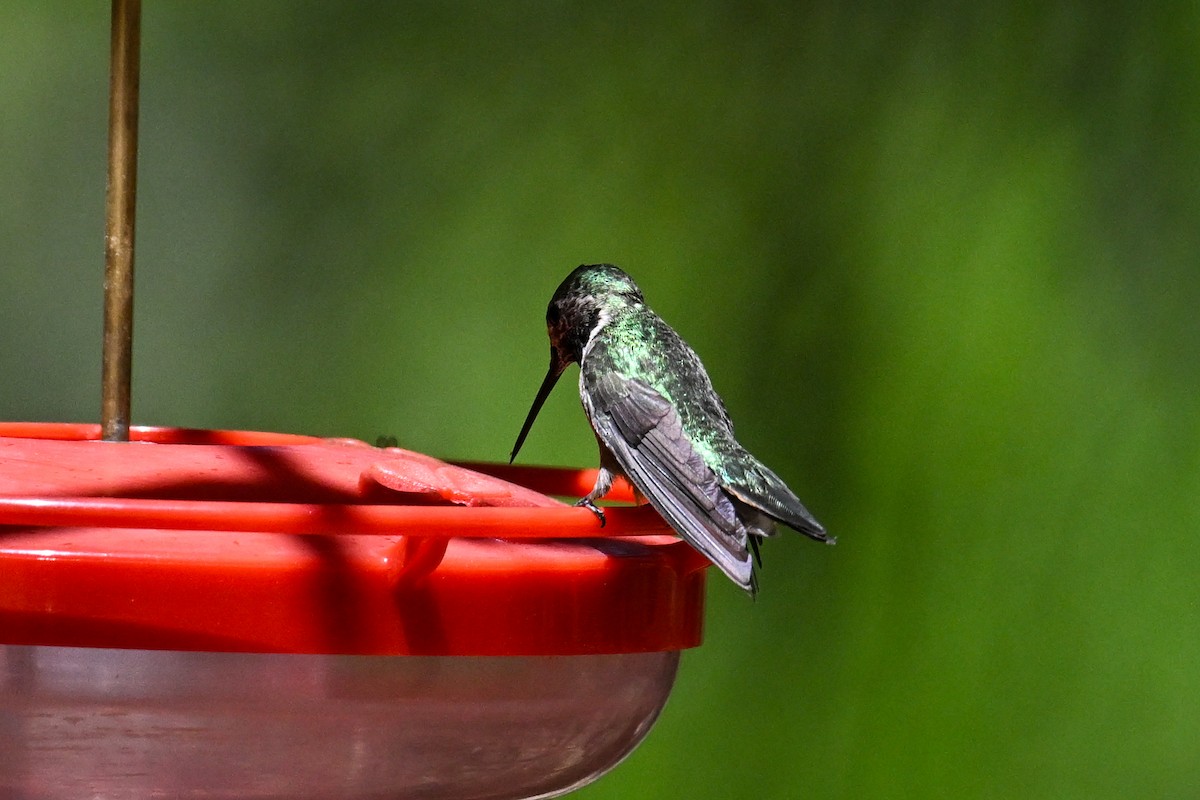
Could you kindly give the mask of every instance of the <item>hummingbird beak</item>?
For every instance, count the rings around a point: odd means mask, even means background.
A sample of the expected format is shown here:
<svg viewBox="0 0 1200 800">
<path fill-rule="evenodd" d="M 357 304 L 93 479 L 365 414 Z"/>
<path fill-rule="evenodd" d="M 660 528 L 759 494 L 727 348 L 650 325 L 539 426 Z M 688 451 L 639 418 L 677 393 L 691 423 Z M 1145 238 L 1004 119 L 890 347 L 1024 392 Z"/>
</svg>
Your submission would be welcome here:
<svg viewBox="0 0 1200 800">
<path fill-rule="evenodd" d="M 546 399 L 549 395 L 566 367 L 568 362 L 560 358 L 556 349 L 551 345 L 549 368 L 525 420 L 510 456 L 510 464 L 513 462 Z"/>
</svg>

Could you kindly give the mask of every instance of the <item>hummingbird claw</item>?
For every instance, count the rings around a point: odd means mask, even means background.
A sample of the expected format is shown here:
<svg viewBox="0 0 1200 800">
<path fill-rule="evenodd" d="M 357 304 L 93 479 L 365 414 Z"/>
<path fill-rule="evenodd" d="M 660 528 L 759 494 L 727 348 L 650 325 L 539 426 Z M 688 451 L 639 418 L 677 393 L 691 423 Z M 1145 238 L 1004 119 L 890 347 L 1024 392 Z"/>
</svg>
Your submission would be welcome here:
<svg viewBox="0 0 1200 800">
<path fill-rule="evenodd" d="M 588 509 L 599 519 L 601 529 L 606 525 L 606 518 L 603 510 L 594 504 L 590 498 L 584 497 L 575 503 L 575 507 L 582 507 Z"/>
</svg>

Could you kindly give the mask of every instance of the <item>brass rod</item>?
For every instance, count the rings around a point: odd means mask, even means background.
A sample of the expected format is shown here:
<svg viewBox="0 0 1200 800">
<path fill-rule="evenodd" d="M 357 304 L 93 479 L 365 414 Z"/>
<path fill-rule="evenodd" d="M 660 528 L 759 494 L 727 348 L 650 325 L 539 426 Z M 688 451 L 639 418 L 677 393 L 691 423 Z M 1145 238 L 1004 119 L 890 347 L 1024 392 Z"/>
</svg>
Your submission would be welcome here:
<svg viewBox="0 0 1200 800">
<path fill-rule="evenodd" d="M 113 0 L 112 10 L 108 172 L 106 210 L 101 430 L 104 441 L 125 441 L 129 440 L 136 194 L 139 67 L 141 0 Z"/>
</svg>

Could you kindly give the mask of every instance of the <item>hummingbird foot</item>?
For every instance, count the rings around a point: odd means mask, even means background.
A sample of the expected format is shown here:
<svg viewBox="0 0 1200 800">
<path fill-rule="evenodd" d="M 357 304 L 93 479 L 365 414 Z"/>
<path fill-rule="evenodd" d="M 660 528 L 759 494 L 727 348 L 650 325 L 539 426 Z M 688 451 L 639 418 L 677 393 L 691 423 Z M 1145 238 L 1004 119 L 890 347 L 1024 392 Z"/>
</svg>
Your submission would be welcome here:
<svg viewBox="0 0 1200 800">
<path fill-rule="evenodd" d="M 595 484 L 588 494 L 574 504 L 578 507 L 584 507 L 591 511 L 598 519 L 602 528 L 606 525 L 606 518 L 603 510 L 596 505 L 594 501 L 605 496 L 611 488 L 614 476 L 612 471 L 603 462 L 604 460 L 602 456 L 602 464 L 598 471 Z"/>
<path fill-rule="evenodd" d="M 575 503 L 575 507 L 582 507 L 587 509 L 593 513 L 598 519 L 602 528 L 606 525 L 606 518 L 603 510 L 594 503 L 590 497 L 584 497 Z"/>
</svg>

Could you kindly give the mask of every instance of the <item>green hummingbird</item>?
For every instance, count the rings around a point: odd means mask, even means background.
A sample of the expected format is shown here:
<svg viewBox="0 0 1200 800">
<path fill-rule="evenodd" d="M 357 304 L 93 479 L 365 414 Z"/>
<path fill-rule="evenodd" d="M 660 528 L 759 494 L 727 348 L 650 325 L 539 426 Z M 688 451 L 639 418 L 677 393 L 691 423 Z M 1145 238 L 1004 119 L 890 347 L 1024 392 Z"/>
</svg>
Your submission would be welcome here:
<svg viewBox="0 0 1200 800">
<path fill-rule="evenodd" d="M 593 511 L 604 525 L 604 512 L 594 503 L 608 492 L 616 475 L 624 476 L 679 535 L 752 596 L 758 590 L 754 568 L 761 538 L 775 535 L 777 522 L 819 541 L 834 542 L 786 484 L 737 442 L 727 410 L 697 355 L 665 321 L 645 304 L 643 294 L 628 274 L 612 264 L 580 265 L 559 285 L 548 305 L 546 318 L 550 345 L 550 365 L 513 448 L 509 463 L 516 457 L 540 409 L 568 364 L 580 364 L 580 400 L 600 446 L 600 469 L 594 488 L 576 504 Z"/>
</svg>

